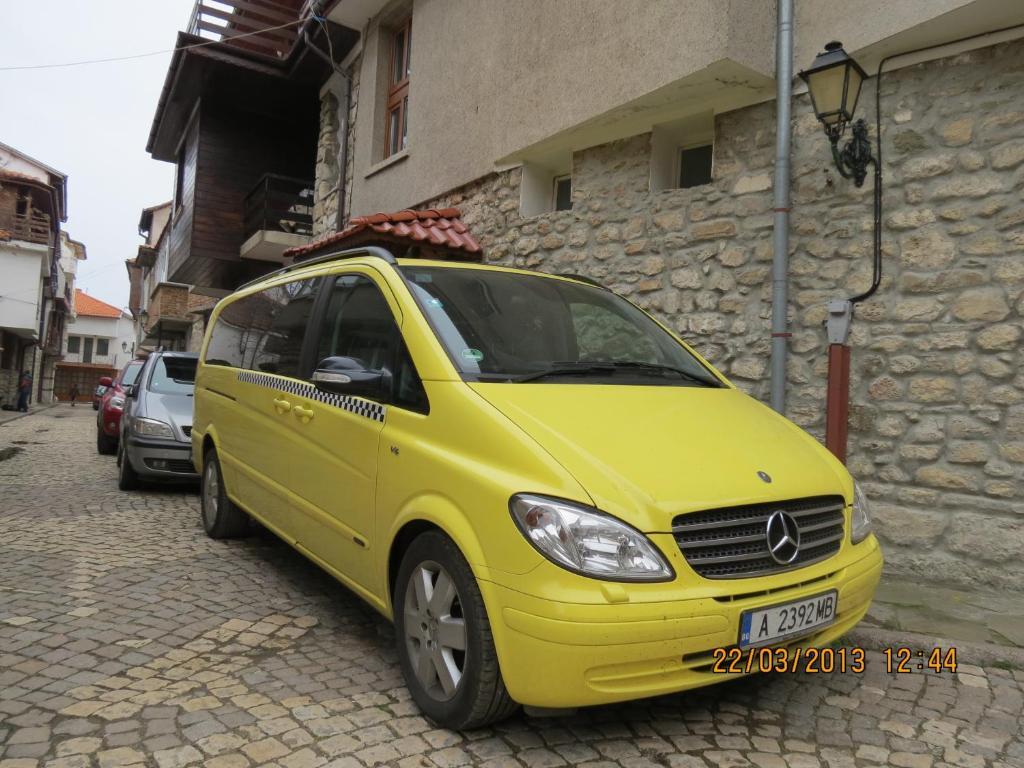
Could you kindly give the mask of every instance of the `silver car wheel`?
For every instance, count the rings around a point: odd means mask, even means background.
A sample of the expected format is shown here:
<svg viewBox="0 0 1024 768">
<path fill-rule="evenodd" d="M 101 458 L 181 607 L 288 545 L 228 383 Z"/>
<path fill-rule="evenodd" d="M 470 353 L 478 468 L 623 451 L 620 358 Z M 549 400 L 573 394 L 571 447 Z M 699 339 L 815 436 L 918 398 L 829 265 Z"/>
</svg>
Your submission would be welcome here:
<svg viewBox="0 0 1024 768">
<path fill-rule="evenodd" d="M 465 671 L 467 639 L 466 625 L 458 592 L 451 576 L 439 563 L 425 560 L 413 570 L 405 591 L 404 619 L 405 639 L 410 660 L 417 679 L 429 696 L 438 701 L 447 701 L 454 696 Z"/>
<path fill-rule="evenodd" d="M 210 460 L 205 467 L 202 488 L 202 512 L 205 526 L 209 530 L 213 528 L 216 522 L 219 500 L 219 480 L 217 468 L 214 462 Z"/>
</svg>

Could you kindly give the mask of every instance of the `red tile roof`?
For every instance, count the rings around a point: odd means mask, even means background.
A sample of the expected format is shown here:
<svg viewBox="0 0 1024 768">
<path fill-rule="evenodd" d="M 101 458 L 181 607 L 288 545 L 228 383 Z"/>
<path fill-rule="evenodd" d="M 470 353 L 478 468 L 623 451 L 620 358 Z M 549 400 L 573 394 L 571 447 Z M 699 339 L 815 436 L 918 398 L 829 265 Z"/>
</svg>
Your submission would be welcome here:
<svg viewBox="0 0 1024 768">
<path fill-rule="evenodd" d="M 22 173 L 0 168 L 0 180 L 8 180 L 18 182 L 27 182 L 49 188 L 53 188 L 46 180 L 42 180 L 31 175 Z"/>
<path fill-rule="evenodd" d="M 341 231 L 321 238 L 306 245 L 289 249 L 284 252 L 285 257 L 300 257 L 323 249 L 328 246 L 351 238 L 360 233 L 375 233 L 390 239 L 407 239 L 413 242 L 475 255 L 482 252 L 481 246 L 472 236 L 461 219 L 459 208 L 404 210 L 392 214 L 378 213 L 351 219 L 348 227 Z"/>
<path fill-rule="evenodd" d="M 76 314 L 81 315 L 94 317 L 119 318 L 122 316 L 122 310 L 90 296 L 79 289 L 75 289 L 75 302 Z"/>
</svg>

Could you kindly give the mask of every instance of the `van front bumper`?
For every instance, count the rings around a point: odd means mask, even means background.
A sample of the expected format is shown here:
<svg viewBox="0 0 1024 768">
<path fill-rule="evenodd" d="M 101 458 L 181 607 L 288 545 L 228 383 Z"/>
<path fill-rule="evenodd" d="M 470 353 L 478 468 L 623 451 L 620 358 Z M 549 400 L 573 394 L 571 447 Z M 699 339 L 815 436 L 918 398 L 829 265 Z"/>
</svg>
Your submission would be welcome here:
<svg viewBox="0 0 1024 768">
<path fill-rule="evenodd" d="M 742 612 L 796 600 L 837 589 L 838 595 L 836 622 L 798 640 L 781 640 L 778 647 L 824 647 L 854 627 L 868 610 L 881 574 L 882 556 L 876 539 L 872 537 L 843 558 L 837 556 L 828 576 L 802 584 L 800 571 L 791 572 L 794 587 L 760 595 L 753 585 L 750 596 L 737 599 L 698 598 L 673 601 L 597 604 L 554 603 L 490 582 L 481 582 L 486 602 L 491 610 L 491 619 L 504 680 L 512 698 L 525 705 L 554 708 L 579 707 L 663 695 L 729 680 L 745 674 L 714 672 L 714 650 L 736 646 Z"/>
</svg>

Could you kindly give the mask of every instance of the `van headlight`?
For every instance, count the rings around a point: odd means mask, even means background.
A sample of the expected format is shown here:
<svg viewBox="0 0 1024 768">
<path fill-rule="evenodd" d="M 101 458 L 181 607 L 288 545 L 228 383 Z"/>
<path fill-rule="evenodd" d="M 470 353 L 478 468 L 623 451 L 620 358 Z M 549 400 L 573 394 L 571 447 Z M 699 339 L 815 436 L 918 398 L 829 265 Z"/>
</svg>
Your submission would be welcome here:
<svg viewBox="0 0 1024 768">
<path fill-rule="evenodd" d="M 137 435 L 149 437 L 169 438 L 173 440 L 174 434 L 169 424 L 158 420 L 141 417 L 137 417 L 133 419 L 132 428 Z"/>
<path fill-rule="evenodd" d="M 560 500 L 528 494 L 517 494 L 510 499 L 510 512 L 521 532 L 540 553 L 557 565 L 583 575 L 607 580 L 628 581 L 665 581 L 674 577 L 674 572 L 655 546 L 643 534 L 619 520 L 596 510 Z"/>
<path fill-rule="evenodd" d="M 857 482 L 854 480 L 854 498 L 852 512 L 851 540 L 854 545 L 866 539 L 872 530 L 870 507 L 867 497 Z"/>
</svg>

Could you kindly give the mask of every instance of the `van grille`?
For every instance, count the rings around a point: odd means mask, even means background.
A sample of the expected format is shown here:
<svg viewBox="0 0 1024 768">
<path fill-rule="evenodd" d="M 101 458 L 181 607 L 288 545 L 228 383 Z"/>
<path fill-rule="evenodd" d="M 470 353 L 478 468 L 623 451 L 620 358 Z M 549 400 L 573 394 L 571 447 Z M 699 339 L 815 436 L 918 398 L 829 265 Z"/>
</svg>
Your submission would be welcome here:
<svg viewBox="0 0 1024 768">
<path fill-rule="evenodd" d="M 677 543 L 688 564 L 701 576 L 712 579 L 745 578 L 793 570 L 825 559 L 838 552 L 844 535 L 845 503 L 841 496 L 827 496 L 749 505 L 690 513 L 677 516 L 673 521 L 672 530 Z M 795 561 L 780 565 L 770 555 L 766 538 L 767 520 L 777 510 L 785 511 L 795 520 L 800 534 L 800 545 Z"/>
</svg>

